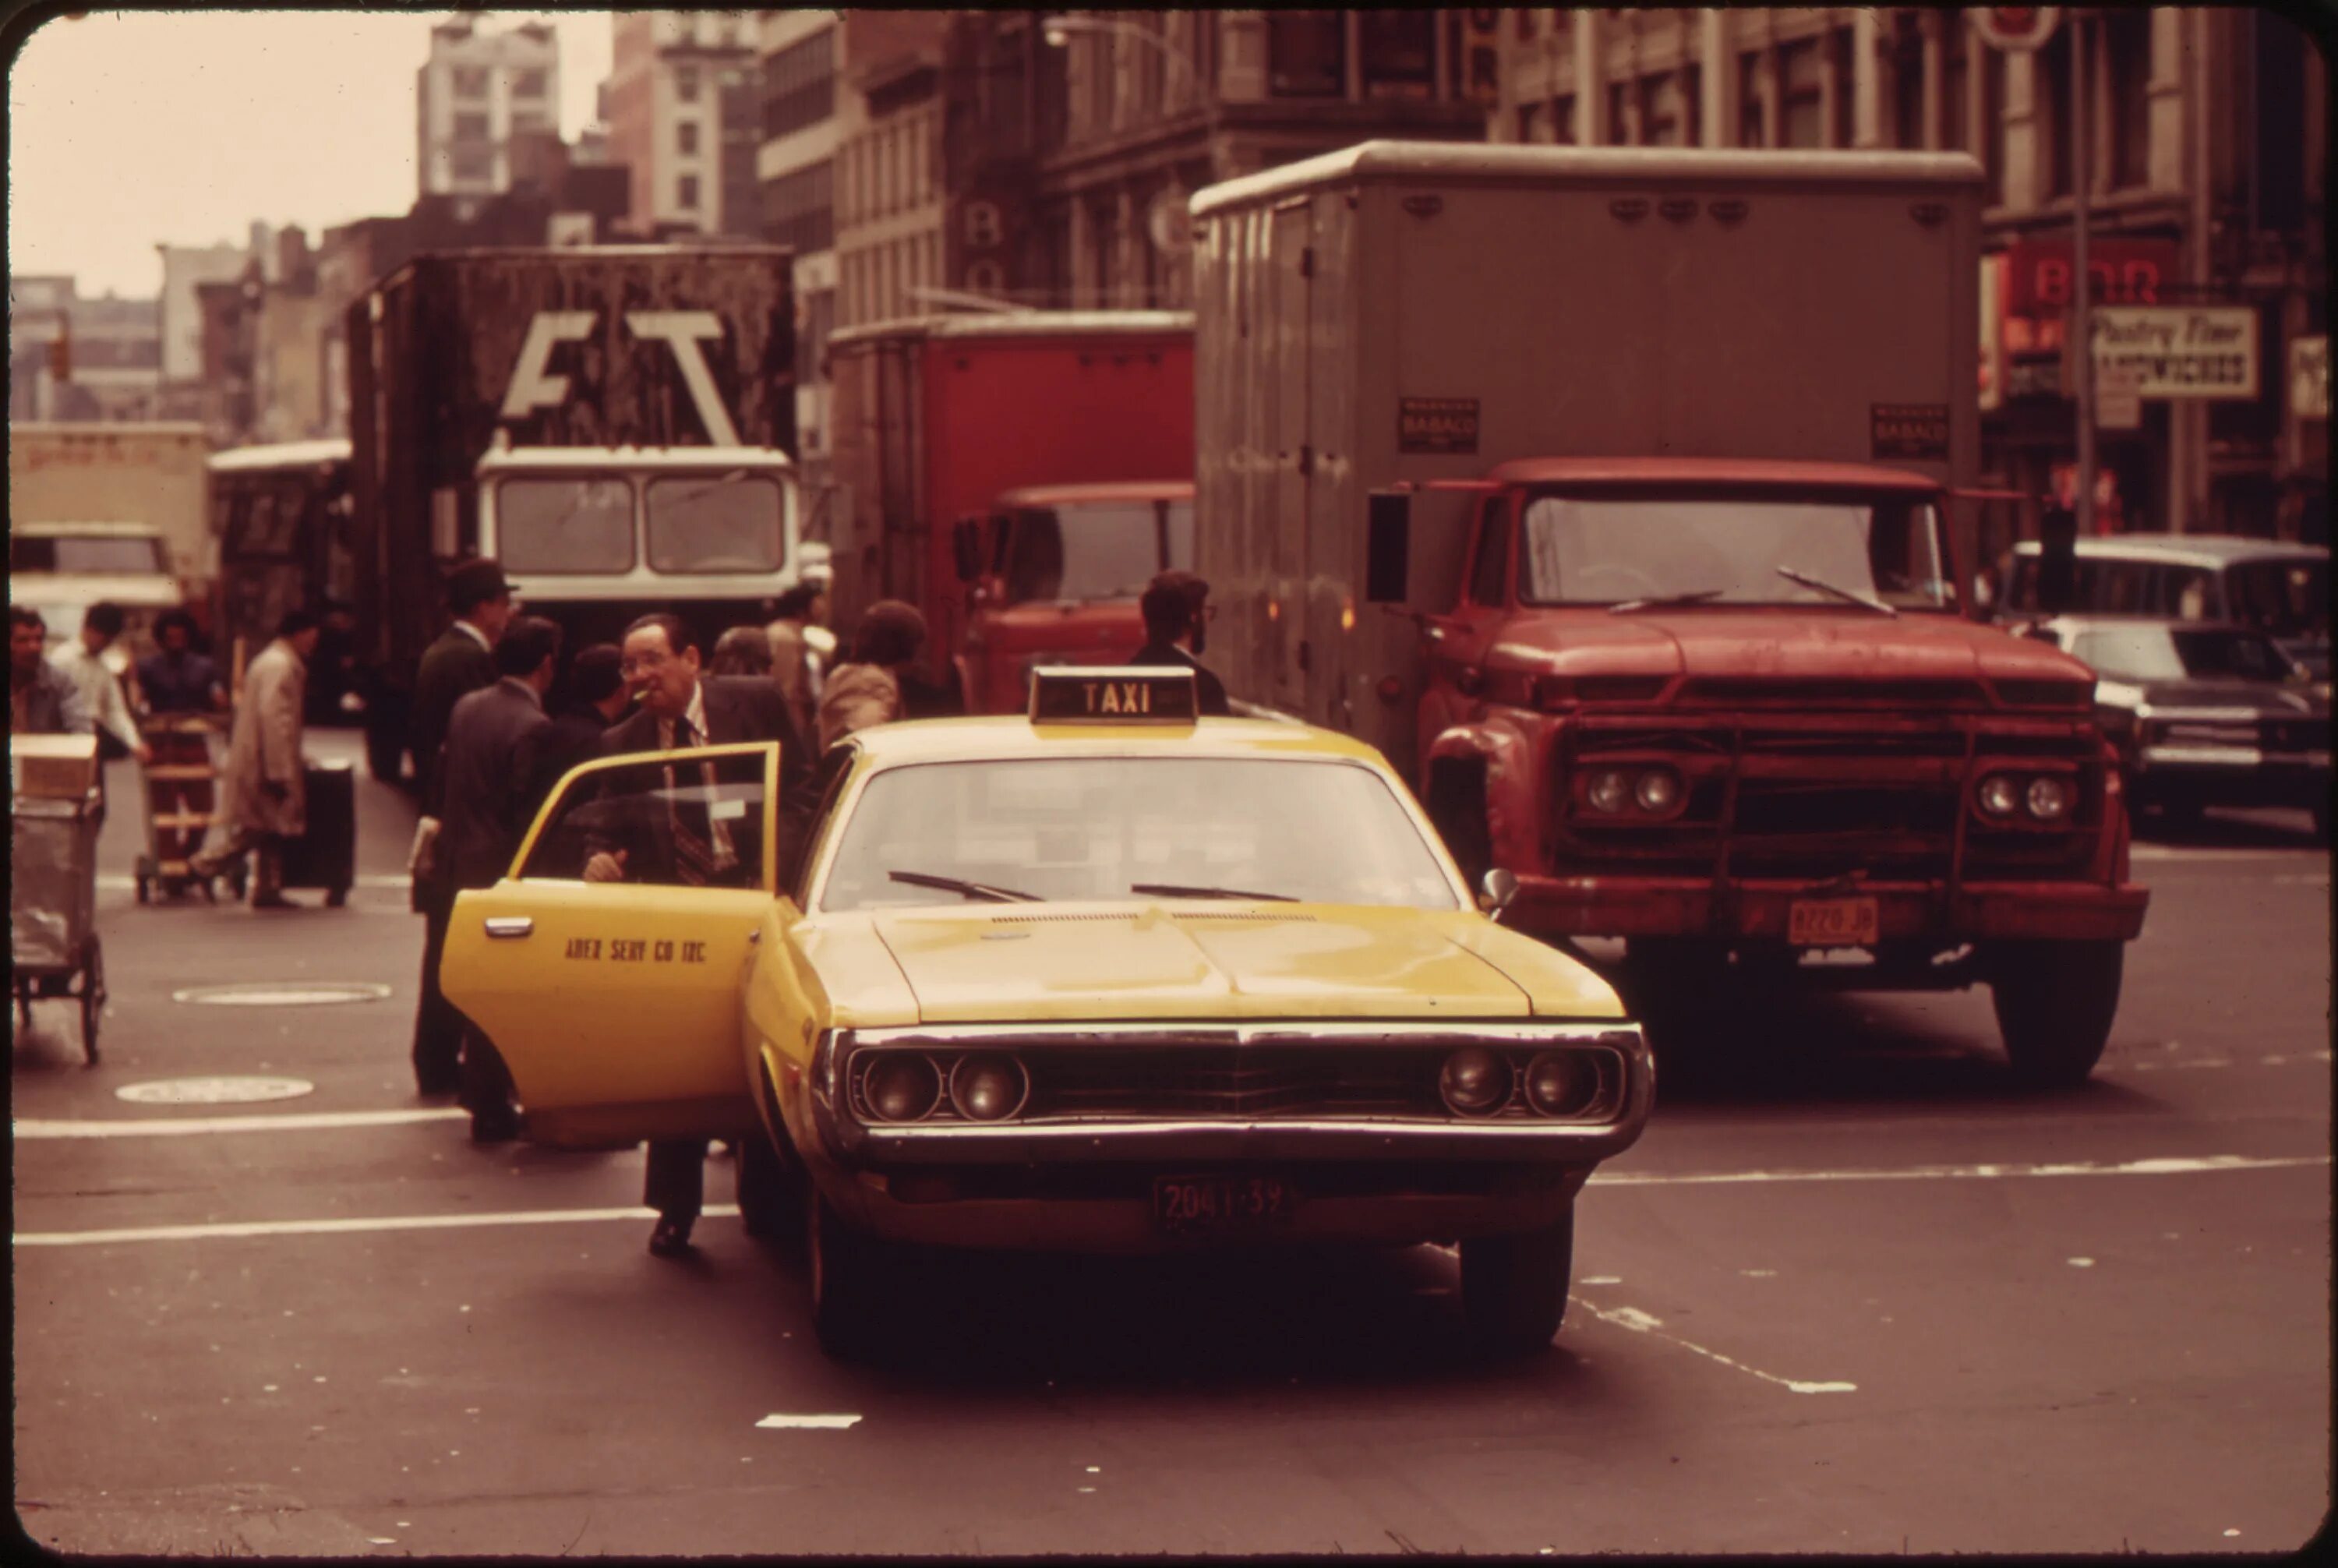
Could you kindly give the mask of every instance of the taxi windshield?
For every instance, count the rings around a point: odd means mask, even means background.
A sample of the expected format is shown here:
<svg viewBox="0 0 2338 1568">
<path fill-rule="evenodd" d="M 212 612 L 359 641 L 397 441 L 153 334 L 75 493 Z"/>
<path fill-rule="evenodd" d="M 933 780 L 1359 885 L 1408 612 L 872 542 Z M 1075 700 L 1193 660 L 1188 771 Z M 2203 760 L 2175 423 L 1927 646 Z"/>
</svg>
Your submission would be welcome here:
<svg viewBox="0 0 2338 1568">
<path fill-rule="evenodd" d="M 1156 897 L 1230 897 L 1241 893 L 1311 902 L 1455 909 L 1459 901 L 1429 846 L 1382 778 L 1358 764 L 1284 760 L 1153 756 L 1067 757 L 897 766 L 872 778 L 846 825 L 817 901 L 823 912 L 935 905 L 977 896 L 936 889 L 942 878 L 1011 891 L 1038 901 L 1135 900 Z M 1132 892 L 1137 887 L 1190 889 L 1185 896 Z"/>
</svg>

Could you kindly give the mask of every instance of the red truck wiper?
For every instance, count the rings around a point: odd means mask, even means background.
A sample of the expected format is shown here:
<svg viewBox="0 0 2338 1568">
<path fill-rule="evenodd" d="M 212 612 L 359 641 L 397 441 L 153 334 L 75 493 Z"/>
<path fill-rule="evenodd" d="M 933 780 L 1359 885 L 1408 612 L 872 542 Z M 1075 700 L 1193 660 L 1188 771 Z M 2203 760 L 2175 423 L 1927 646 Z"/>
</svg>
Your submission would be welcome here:
<svg viewBox="0 0 2338 1568">
<path fill-rule="evenodd" d="M 1787 566 L 1779 566 L 1774 569 L 1779 575 L 1803 586 L 1860 606 L 1881 612 L 1889 617 L 1897 618 L 1900 612 L 1892 606 L 1870 595 L 1840 586 Z"/>
</svg>

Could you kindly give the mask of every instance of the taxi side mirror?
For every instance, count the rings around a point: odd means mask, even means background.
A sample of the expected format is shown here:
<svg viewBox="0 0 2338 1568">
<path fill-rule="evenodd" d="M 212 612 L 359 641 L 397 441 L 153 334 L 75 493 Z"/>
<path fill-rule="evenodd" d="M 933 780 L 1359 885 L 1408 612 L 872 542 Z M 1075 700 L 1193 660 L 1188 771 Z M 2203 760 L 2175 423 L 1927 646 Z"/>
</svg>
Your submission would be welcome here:
<svg viewBox="0 0 2338 1568">
<path fill-rule="evenodd" d="M 1365 599 L 1370 603 L 1401 603 L 1408 598 L 1410 495 L 1401 492 L 1375 493 L 1368 496 Z"/>
<path fill-rule="evenodd" d="M 1485 872 L 1481 883 L 1480 906 L 1489 918 L 1498 922 L 1518 894 L 1520 887 L 1517 876 L 1506 867 L 1494 867 Z"/>
<path fill-rule="evenodd" d="M 975 520 L 963 520 L 953 525 L 952 542 L 956 572 L 960 582 L 971 583 L 981 575 L 979 525 Z"/>
</svg>

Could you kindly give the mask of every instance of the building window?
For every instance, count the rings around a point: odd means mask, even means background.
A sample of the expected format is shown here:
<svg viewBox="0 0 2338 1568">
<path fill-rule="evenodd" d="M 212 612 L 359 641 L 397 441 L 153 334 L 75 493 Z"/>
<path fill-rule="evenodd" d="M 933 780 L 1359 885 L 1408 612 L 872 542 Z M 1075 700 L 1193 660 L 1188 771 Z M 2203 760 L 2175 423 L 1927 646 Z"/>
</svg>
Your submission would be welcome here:
<svg viewBox="0 0 2338 1568">
<path fill-rule="evenodd" d="M 1990 206 L 2002 205 L 2006 199 L 2004 137 L 2002 128 L 2006 100 L 2004 53 L 1992 48 L 1984 48 L 1979 54 L 1981 69 L 1982 91 L 1979 118 L 1973 132 L 1978 137 L 1985 172 L 1986 201 Z"/>
<path fill-rule="evenodd" d="M 1270 91 L 1282 97 L 1341 97 L 1345 93 L 1345 14 L 1338 11 L 1271 11 L 1267 15 Z"/>
<path fill-rule="evenodd" d="M 453 93 L 457 98 L 476 99 L 487 96 L 489 74 L 486 68 L 476 66 L 457 66 L 452 69 L 451 74 Z"/>
<path fill-rule="evenodd" d="M 2149 185 L 2149 88 L 2152 18 L 2150 12 L 2106 9 L 2097 14 L 2104 38 L 2111 142 L 2108 160 L 2111 182 L 2114 189 L 2137 189 Z"/>
<path fill-rule="evenodd" d="M 1537 18 L 1534 10 L 1527 8 L 1517 8 L 1512 11 L 1516 38 L 1521 42 L 1531 42 L 1536 35 L 1537 29 Z"/>
<path fill-rule="evenodd" d="M 680 175 L 677 183 L 677 206 L 685 211 L 694 211 L 700 204 L 700 178 L 693 174 Z"/>
<path fill-rule="evenodd" d="M 701 78 L 699 69 L 693 66 L 681 66 L 675 70 L 674 82 L 676 98 L 683 103 L 694 103 L 698 101 L 701 90 Z"/>
<path fill-rule="evenodd" d="M 1570 93 L 1558 96 L 1552 101 L 1553 139 L 1558 145 L 1576 145 L 1578 140 L 1576 123 L 1576 97 Z"/>
<path fill-rule="evenodd" d="M 1781 45 L 1778 54 L 1781 101 L 1779 115 L 1779 145 L 1785 148 L 1813 149 L 1822 146 L 1824 132 L 1821 57 L 1817 40 L 1811 39 Z"/>
<path fill-rule="evenodd" d="M 1939 13 L 1940 36 L 1941 91 L 1940 146 L 1944 149 L 1979 152 L 1971 134 L 1968 113 L 1969 70 L 1969 29 L 1961 15 L 1953 12 Z"/>
<path fill-rule="evenodd" d="M 1758 149 L 1768 145 L 1764 129 L 1763 54 L 1754 52 L 1741 54 L 1738 62 L 1740 113 L 1737 143 L 1740 147 Z"/>
<path fill-rule="evenodd" d="M 836 28 L 829 27 L 771 55 L 763 66 L 764 107 L 763 127 L 766 137 L 777 137 L 827 120 L 834 115 Z"/>
<path fill-rule="evenodd" d="M 1363 89 L 1367 98 L 1429 98 L 1435 88 L 1435 12 L 1400 7 L 1357 12 Z"/>
<path fill-rule="evenodd" d="M 1689 144 L 1680 73 L 1665 71 L 1642 78 L 1640 84 L 1641 127 L 1638 141 L 1640 145 L 1675 147 Z"/>
<path fill-rule="evenodd" d="M 1912 28 L 1904 28 L 1893 39 L 1891 60 L 1892 145 L 1902 150 L 1921 150 L 1926 146 L 1923 92 L 1923 53 L 1921 36 Z"/>
<path fill-rule="evenodd" d="M 2046 122 L 2048 194 L 2056 197 L 2068 196 L 2072 191 L 2073 122 L 2069 92 L 2071 25 L 2058 25 L 2045 45 L 2034 52 L 2033 92 L 2048 111 Z"/>
<path fill-rule="evenodd" d="M 681 122 L 676 124 L 677 146 L 678 153 L 684 156 L 696 156 L 700 150 L 700 127 L 695 122 Z"/>
<path fill-rule="evenodd" d="M 1610 83 L 1607 89 L 1607 144 L 1619 146 L 1633 145 L 1633 128 L 1630 122 L 1631 91 L 1629 83 L 1623 82 Z"/>
<path fill-rule="evenodd" d="M 762 182 L 761 192 L 763 233 L 771 243 L 791 248 L 800 256 L 827 250 L 832 246 L 836 219 L 836 180 L 833 162 L 822 161 Z"/>
<path fill-rule="evenodd" d="M 1520 143 L 1532 143 L 1543 141 L 1542 129 L 1543 105 L 1530 103 L 1519 105 L 1516 112 L 1516 141 Z"/>
<path fill-rule="evenodd" d="M 467 183 L 485 183 L 493 181 L 495 171 L 495 159 L 492 148 L 476 145 L 456 145 L 452 151 L 450 160 L 451 173 L 456 181 Z"/>
<path fill-rule="evenodd" d="M 525 68 L 516 71 L 513 76 L 512 95 L 516 98 L 540 99 L 547 95 L 547 72 L 542 68 Z"/>
<path fill-rule="evenodd" d="M 1851 149 L 1856 142 L 1856 83 L 1857 65 L 1854 31 L 1848 26 L 1832 30 L 1828 36 L 1829 54 L 1833 74 L 1832 146 L 1840 149 Z"/>
<path fill-rule="evenodd" d="M 453 139 L 457 142 L 486 142 L 490 139 L 489 118 L 485 112 L 460 112 L 454 116 L 453 128 Z"/>
</svg>

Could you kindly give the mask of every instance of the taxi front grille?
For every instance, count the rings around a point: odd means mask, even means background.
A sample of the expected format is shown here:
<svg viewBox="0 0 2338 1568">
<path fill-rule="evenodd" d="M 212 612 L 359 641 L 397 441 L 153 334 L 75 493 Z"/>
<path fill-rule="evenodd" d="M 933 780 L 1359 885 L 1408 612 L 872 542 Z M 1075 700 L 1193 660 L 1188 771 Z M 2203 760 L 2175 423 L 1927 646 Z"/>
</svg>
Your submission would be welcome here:
<svg viewBox="0 0 2338 1568">
<path fill-rule="evenodd" d="M 1443 1053 L 1405 1049 L 1334 1053 L 1321 1050 L 1203 1046 L 1196 1047 L 1032 1053 L 1025 1057 L 1032 1076 L 1032 1095 L 1024 1118 L 1115 1116 L 1217 1118 L 1296 1118 L 1382 1115 L 1445 1117 L 1436 1081 Z"/>
</svg>

